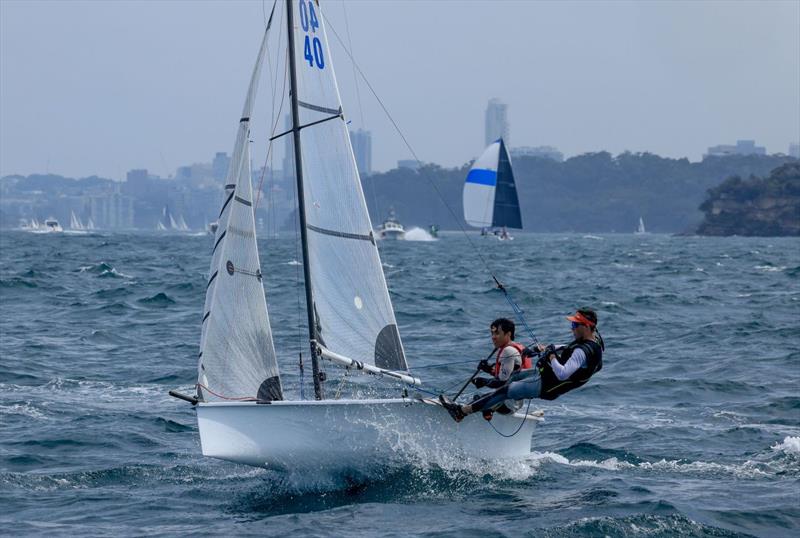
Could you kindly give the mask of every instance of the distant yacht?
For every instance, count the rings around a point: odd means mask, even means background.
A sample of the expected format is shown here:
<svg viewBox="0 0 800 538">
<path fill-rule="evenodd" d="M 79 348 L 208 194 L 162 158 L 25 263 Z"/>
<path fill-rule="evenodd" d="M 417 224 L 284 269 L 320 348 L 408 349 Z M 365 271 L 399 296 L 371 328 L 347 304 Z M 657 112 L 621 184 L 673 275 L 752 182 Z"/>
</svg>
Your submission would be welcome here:
<svg viewBox="0 0 800 538">
<path fill-rule="evenodd" d="M 645 234 L 647 233 L 645 227 L 644 222 L 642 217 L 640 215 L 638 226 L 635 232 L 633 233 L 638 234 Z"/>
<path fill-rule="evenodd" d="M 43 227 L 39 227 L 36 231 L 39 233 L 44 233 L 63 232 L 63 228 L 59 223 L 57 219 L 51 217 L 45 220 Z"/>
<path fill-rule="evenodd" d="M 29 222 L 27 219 L 23 218 L 20 219 L 18 229 L 24 231 L 34 231 L 39 228 L 39 224 L 35 217 L 32 217 Z"/>
<path fill-rule="evenodd" d="M 402 224 L 397 219 L 394 210 L 390 209 L 388 218 L 381 225 L 378 230 L 378 238 L 385 240 L 402 240 L 405 236 L 405 230 Z"/>
<path fill-rule="evenodd" d="M 71 211 L 70 220 L 70 229 L 75 230 L 84 230 L 84 227 L 80 219 L 80 218 L 75 215 L 74 211 Z"/>
<path fill-rule="evenodd" d="M 488 146 L 481 155 L 473 164 L 466 178 L 463 190 L 463 201 L 464 219 L 471 226 L 481 228 L 481 235 L 487 237 L 493 234 L 499 240 L 513 240 L 507 228 L 523 229 L 519 201 L 510 159 L 502 137 Z"/>
</svg>

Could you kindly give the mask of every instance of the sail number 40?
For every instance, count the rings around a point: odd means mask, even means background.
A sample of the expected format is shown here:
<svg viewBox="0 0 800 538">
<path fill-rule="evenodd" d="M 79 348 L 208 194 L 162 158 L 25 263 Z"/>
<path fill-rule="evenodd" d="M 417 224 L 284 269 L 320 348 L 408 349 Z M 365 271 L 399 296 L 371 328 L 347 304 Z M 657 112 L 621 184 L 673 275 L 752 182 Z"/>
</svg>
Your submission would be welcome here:
<svg viewBox="0 0 800 538">
<path fill-rule="evenodd" d="M 312 68 L 315 64 L 319 69 L 324 69 L 325 64 L 322 45 L 318 37 L 314 36 L 313 38 L 307 34 L 304 41 L 304 57 L 309 63 Z M 316 33 L 316 29 L 319 28 L 319 21 L 315 11 L 313 2 L 307 2 L 304 0 L 299 1 L 300 20 L 302 28 L 306 32 Z"/>
</svg>

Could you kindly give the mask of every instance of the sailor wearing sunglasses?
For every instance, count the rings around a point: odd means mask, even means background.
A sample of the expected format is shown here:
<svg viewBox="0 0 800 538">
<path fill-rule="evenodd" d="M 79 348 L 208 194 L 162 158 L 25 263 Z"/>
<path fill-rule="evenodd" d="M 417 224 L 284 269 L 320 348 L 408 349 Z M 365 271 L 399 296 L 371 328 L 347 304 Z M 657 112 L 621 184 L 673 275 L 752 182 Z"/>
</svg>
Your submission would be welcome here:
<svg viewBox="0 0 800 538">
<path fill-rule="evenodd" d="M 510 383 L 468 405 L 458 405 L 442 395 L 439 400 L 456 421 L 460 422 L 465 416 L 478 411 L 483 411 L 484 417 L 491 420 L 491 412 L 508 400 L 518 400 L 534 398 L 553 400 L 565 393 L 583 385 L 597 372 L 602 368 L 603 341 L 597 329 L 597 316 L 595 311 L 589 308 L 582 308 L 566 318 L 571 322 L 571 329 L 574 339 L 570 344 L 559 349 L 552 346 L 539 345 L 538 350 L 542 355 L 535 368 L 513 374 L 510 379 Z"/>
</svg>

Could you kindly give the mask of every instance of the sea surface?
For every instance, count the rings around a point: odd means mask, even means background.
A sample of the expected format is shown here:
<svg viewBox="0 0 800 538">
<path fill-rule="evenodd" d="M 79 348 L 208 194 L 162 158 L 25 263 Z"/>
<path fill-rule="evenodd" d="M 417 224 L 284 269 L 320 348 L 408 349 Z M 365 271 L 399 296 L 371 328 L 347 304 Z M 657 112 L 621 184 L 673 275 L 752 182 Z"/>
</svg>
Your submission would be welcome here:
<svg viewBox="0 0 800 538">
<path fill-rule="evenodd" d="M 533 332 L 544 342 L 566 342 L 570 331 L 565 316 L 584 304 L 596 308 L 606 345 L 605 366 L 588 385 L 551 402 L 535 401 L 546 417 L 532 438 L 530 454 L 520 460 L 482 461 L 437 453 L 365 476 L 360 470 L 326 476 L 252 468 L 201 457 L 194 412 L 189 404 L 167 396 L 170 388 L 192 393 L 212 237 L 204 235 L 107 234 L 35 234 L 0 231 L 0 535 L 381 536 L 798 536 L 800 529 L 800 241 L 795 238 L 713 238 L 648 235 L 519 234 L 512 243 L 446 233 L 436 241 L 407 241 L 381 244 L 381 255 L 411 369 L 433 390 L 456 388 L 490 350 L 489 321 L 513 312 L 490 278 L 494 272 L 520 305 Z M 299 245 L 291 234 L 260 240 L 265 287 L 287 395 L 299 399 L 298 351 L 306 349 Z M 341 372 L 329 366 L 331 385 L 340 382 Z M 520 327 L 518 339 L 527 342 L 531 337 Z"/>
</svg>

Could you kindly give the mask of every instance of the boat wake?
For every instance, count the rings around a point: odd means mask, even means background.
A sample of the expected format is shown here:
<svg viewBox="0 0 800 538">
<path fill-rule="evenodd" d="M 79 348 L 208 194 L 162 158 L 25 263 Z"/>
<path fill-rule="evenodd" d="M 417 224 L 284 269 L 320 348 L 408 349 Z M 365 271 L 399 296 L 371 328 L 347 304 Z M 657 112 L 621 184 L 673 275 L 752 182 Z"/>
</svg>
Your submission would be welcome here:
<svg viewBox="0 0 800 538">
<path fill-rule="evenodd" d="M 433 237 L 429 232 L 421 228 L 417 227 L 413 227 L 405 231 L 404 241 L 409 241 L 428 242 L 437 241 L 437 238 Z"/>
</svg>

